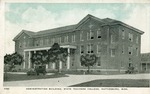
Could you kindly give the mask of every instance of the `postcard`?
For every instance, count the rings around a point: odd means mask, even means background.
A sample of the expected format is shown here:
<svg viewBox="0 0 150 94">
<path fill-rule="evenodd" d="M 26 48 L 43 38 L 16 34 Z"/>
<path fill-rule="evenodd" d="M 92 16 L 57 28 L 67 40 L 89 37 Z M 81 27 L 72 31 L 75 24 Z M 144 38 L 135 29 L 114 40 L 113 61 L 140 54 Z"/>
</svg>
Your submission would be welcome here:
<svg viewBox="0 0 150 94">
<path fill-rule="evenodd" d="M 2 59 L 1 64 L 2 68 L 1 72 L 2 82 L 2 89 L 1 87 L 2 94 L 30 93 L 32 92 L 37 93 L 78 93 L 83 94 L 91 92 L 97 94 L 102 93 L 106 94 L 110 93 L 127 93 L 148 94 L 150 86 L 150 3 L 146 0 L 142 2 L 126 2 L 114 0 L 114 2 L 106 1 L 67 1 L 30 1 L 1 1 L 1 9 L 2 19 L 1 17 L 2 36 L 1 40 L 2 46 L 1 57 Z"/>
</svg>

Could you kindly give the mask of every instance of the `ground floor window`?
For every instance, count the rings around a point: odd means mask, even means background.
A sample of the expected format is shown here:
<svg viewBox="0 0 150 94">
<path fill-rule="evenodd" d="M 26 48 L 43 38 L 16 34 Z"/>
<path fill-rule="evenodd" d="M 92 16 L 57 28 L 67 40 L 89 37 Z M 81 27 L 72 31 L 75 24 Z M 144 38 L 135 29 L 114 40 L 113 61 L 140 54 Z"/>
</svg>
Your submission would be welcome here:
<svg viewBox="0 0 150 94">
<path fill-rule="evenodd" d="M 98 57 L 97 62 L 97 66 L 101 66 L 101 57 Z"/>
</svg>

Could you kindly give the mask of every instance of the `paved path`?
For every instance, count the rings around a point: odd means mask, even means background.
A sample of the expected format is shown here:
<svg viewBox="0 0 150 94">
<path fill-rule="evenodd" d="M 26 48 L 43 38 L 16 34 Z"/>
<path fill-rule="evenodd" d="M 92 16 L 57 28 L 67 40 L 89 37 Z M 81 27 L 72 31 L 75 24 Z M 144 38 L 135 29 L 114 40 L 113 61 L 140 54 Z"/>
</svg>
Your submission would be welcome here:
<svg viewBox="0 0 150 94">
<path fill-rule="evenodd" d="M 81 83 L 90 81 L 100 79 L 150 79 L 150 74 L 125 74 L 123 75 L 69 75 L 69 77 L 56 78 L 44 79 L 35 80 L 21 81 L 20 81 L 4 82 L 4 86 L 21 86 L 30 87 L 34 86 L 38 87 L 36 86 L 42 87 L 40 86 L 51 87 L 65 87 Z"/>
</svg>

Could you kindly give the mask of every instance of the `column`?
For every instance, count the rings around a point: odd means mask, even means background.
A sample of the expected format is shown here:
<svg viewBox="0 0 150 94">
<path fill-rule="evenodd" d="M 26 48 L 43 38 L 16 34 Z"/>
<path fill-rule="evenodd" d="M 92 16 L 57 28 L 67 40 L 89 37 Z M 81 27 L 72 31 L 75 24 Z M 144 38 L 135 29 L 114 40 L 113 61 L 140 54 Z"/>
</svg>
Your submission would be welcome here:
<svg viewBox="0 0 150 94">
<path fill-rule="evenodd" d="M 59 64 L 59 69 L 62 69 L 62 61 L 60 61 Z"/>
<path fill-rule="evenodd" d="M 147 65 L 148 63 L 146 61 L 146 72 L 147 70 Z"/>
<path fill-rule="evenodd" d="M 142 70 L 142 61 L 141 63 L 141 72 Z"/>
<path fill-rule="evenodd" d="M 55 63 L 52 63 L 52 69 L 55 69 Z"/>
<path fill-rule="evenodd" d="M 31 52 L 29 51 L 28 63 L 28 68 L 31 68 L 31 58 L 30 60 L 31 56 Z"/>
<path fill-rule="evenodd" d="M 68 48 L 68 52 L 67 61 L 67 69 L 70 69 L 70 48 Z"/>
<path fill-rule="evenodd" d="M 25 50 L 24 52 L 23 55 L 24 53 L 23 57 L 24 61 L 23 62 L 23 69 L 25 69 Z"/>
</svg>

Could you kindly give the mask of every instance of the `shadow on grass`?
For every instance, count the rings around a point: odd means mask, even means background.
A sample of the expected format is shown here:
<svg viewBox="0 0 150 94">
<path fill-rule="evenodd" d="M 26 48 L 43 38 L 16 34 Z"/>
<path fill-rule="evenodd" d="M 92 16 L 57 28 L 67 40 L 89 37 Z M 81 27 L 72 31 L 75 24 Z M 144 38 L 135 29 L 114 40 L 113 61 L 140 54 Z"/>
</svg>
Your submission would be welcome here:
<svg viewBox="0 0 150 94">
<path fill-rule="evenodd" d="M 146 80 L 139 79 L 141 80 L 137 79 L 138 80 L 134 79 L 104 79 L 100 80 L 95 80 L 83 83 L 70 86 L 71 87 L 150 87 L 149 84 L 149 80 L 148 79 Z"/>
<path fill-rule="evenodd" d="M 4 82 L 9 81 L 16 81 L 29 80 L 43 79 L 56 78 L 65 77 L 69 77 L 68 76 L 62 73 L 57 73 L 50 75 L 41 75 L 43 74 L 37 75 L 27 76 L 27 74 L 13 74 L 5 73 L 4 76 Z"/>
</svg>

